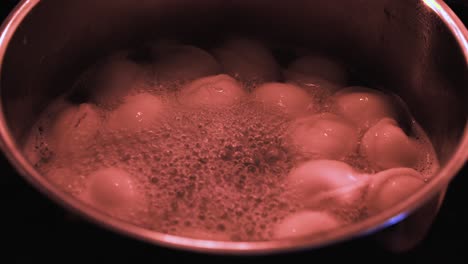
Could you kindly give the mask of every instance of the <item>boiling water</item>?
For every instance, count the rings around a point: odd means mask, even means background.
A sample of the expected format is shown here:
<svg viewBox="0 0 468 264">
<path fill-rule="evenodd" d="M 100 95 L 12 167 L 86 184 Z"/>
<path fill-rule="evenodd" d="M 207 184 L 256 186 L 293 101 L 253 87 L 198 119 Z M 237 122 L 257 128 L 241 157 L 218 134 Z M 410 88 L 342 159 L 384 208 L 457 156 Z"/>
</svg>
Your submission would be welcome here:
<svg viewBox="0 0 468 264">
<path fill-rule="evenodd" d="M 284 66 L 270 60 L 263 64 L 252 60 L 238 62 L 228 57 L 234 68 L 226 66 L 222 51 L 216 50 L 211 53 L 219 55 L 212 62 L 209 54 L 188 49 L 186 57 L 176 59 L 156 57 L 155 62 L 137 62 L 126 55 L 111 63 L 111 73 L 104 76 L 104 82 L 91 82 L 90 74 L 94 76 L 107 62 L 91 68 L 77 83 L 81 92 L 97 83 L 103 93 L 91 92 L 77 104 L 74 94 L 61 97 L 46 110 L 33 129 L 26 149 L 36 168 L 61 189 L 106 213 L 137 225 L 160 232 L 204 239 L 244 241 L 258 241 L 297 235 L 305 235 L 356 222 L 378 212 L 372 200 L 381 201 L 384 205 L 393 198 L 384 197 L 391 189 L 380 187 L 390 180 L 378 180 L 378 173 L 392 172 L 389 166 L 413 169 L 422 186 L 437 169 L 437 160 L 427 137 L 412 116 L 395 117 L 399 124 L 408 124 L 403 130 L 412 140 L 412 149 L 400 151 L 418 156 L 389 162 L 375 159 L 381 137 L 365 136 L 372 129 L 384 135 L 396 133 L 390 122 L 373 122 L 368 116 L 365 123 L 353 122 L 341 110 L 338 97 L 346 84 L 333 74 L 327 80 L 313 77 L 312 81 L 299 78 L 288 80 L 288 72 L 278 69 Z M 192 80 L 214 75 L 216 81 L 189 89 Z M 263 84 L 281 81 L 295 87 L 268 88 L 267 94 L 262 91 Z M 171 73 L 182 67 L 178 63 L 189 66 L 182 76 L 157 75 L 165 70 Z M 96 173 L 107 168 L 118 169 L 99 174 L 111 175 L 105 180 L 95 182 Z M 346 172 L 353 175 L 353 182 L 340 175 L 342 163 L 350 165 Z M 309 174 L 313 181 L 301 178 L 306 165 L 314 168 Z M 304 129 L 294 130 L 300 120 L 306 120 Z M 321 170 L 329 164 L 323 175 L 315 175 L 314 169 Z M 378 119 L 396 116 L 391 110 Z M 72 113 L 62 118 L 56 117 L 70 109 Z M 403 105 L 394 104 L 395 109 L 404 109 Z M 274 94 L 277 89 L 290 92 Z M 123 61 L 123 69 L 114 66 Z M 326 163 L 332 159 L 341 163 Z M 130 98 L 136 99 L 136 103 L 129 103 Z M 114 208 L 106 208 L 106 204 L 111 204 Z M 227 96 L 219 97 L 217 91 Z M 171 62 L 160 63 L 157 59 Z M 260 47 L 252 45 L 254 51 Z M 331 67 L 332 73 L 339 71 Z M 190 67 L 201 69 L 192 71 Z M 305 228 L 303 222 L 310 223 Z M 390 150 L 384 153 L 395 154 Z M 307 137 L 318 139 L 310 141 Z"/>
</svg>

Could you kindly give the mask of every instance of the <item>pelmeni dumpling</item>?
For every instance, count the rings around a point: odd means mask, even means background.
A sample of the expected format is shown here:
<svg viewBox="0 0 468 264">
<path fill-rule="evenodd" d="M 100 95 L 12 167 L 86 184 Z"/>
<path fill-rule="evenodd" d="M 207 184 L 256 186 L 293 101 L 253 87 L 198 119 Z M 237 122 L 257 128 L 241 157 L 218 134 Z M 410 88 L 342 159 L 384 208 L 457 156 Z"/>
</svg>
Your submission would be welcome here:
<svg viewBox="0 0 468 264">
<path fill-rule="evenodd" d="M 82 75 L 74 88 L 75 90 L 72 94 L 72 96 L 82 93 L 88 93 L 91 101 L 99 105 L 105 105 L 103 106 L 114 105 L 120 99 L 136 88 L 147 85 L 148 79 L 148 69 L 141 65 L 134 62 L 127 57 L 127 52 L 119 52 L 102 60 L 90 68 Z"/>
<path fill-rule="evenodd" d="M 159 97 L 145 92 L 140 94 L 126 96 L 123 103 L 109 114 L 106 124 L 107 128 L 113 130 L 121 130 L 136 131 L 147 128 L 153 124 L 163 113 L 166 106 L 165 102 Z"/>
<path fill-rule="evenodd" d="M 86 188 L 81 195 L 81 198 L 90 205 L 105 212 L 112 214 L 127 214 L 138 208 L 144 201 L 142 196 L 136 188 L 135 183 L 131 175 L 125 171 L 117 168 L 109 167 L 94 172 L 88 175 Z"/>
<path fill-rule="evenodd" d="M 337 61 L 330 58 L 318 55 L 308 55 L 299 58 L 293 61 L 288 67 L 287 71 L 290 73 L 295 73 L 297 77 L 301 75 L 311 78 L 322 79 L 339 86 L 345 86 L 348 80 L 348 73 L 344 66 Z"/>
<path fill-rule="evenodd" d="M 283 71 L 283 74 L 287 83 L 290 83 L 298 85 L 303 88 L 312 93 L 313 97 L 319 100 L 331 95 L 337 91 L 342 88 L 342 86 L 319 77 L 306 75 L 308 74 L 291 71 L 287 69 Z"/>
<path fill-rule="evenodd" d="M 415 168 L 420 158 L 420 152 L 416 140 L 407 136 L 404 131 L 400 128 L 395 120 L 388 118 L 384 118 L 370 128 L 363 136 L 360 147 L 360 153 L 374 166 L 379 169 L 386 169 L 398 167 L 406 167 Z"/>
<path fill-rule="evenodd" d="M 303 211 L 292 214 L 284 219 L 274 227 L 274 238 L 278 239 L 295 238 L 304 237 L 331 230 L 339 227 L 340 223 L 337 219 L 328 213 L 324 212 L 314 211 Z"/>
<path fill-rule="evenodd" d="M 351 204 L 361 193 L 359 188 L 355 188 L 343 189 L 347 187 L 358 186 L 363 186 L 367 176 L 357 172 L 349 165 L 343 162 L 332 160 L 312 160 L 302 164 L 298 167 L 293 169 L 288 175 L 286 179 L 286 185 L 289 191 L 302 203 L 306 206 L 315 206 L 319 196 L 324 197 L 322 195 L 331 191 L 341 189 L 340 196 L 334 198 L 339 200 L 338 202 Z"/>
<path fill-rule="evenodd" d="M 246 94 L 241 85 L 233 78 L 225 74 L 221 74 L 218 75 L 206 77 L 193 81 L 181 89 L 179 96 L 179 101 L 184 105 L 195 107 L 222 107 L 231 105 L 240 101 Z"/>
<path fill-rule="evenodd" d="M 152 67 L 156 78 L 156 83 L 163 84 L 170 84 L 176 82 L 184 82 L 211 75 L 215 75 L 221 72 L 221 67 L 214 57 L 207 52 L 194 46 L 184 45 L 157 45 L 152 49 L 153 63 Z"/>
<path fill-rule="evenodd" d="M 234 77 L 243 81 L 266 82 L 278 81 L 280 77 L 280 72 L 278 64 L 269 50 L 257 41 L 248 39 L 238 38 L 231 38 L 225 42 L 223 46 L 214 50 L 213 53 L 220 62 L 226 73 Z"/>
<path fill-rule="evenodd" d="M 251 95 L 254 101 L 259 102 L 265 106 L 277 109 L 291 116 L 296 116 L 305 114 L 308 110 L 312 109 L 313 105 L 313 101 L 310 95 L 305 91 L 301 88 L 292 84 L 276 83 L 265 83 L 254 90 Z"/>
<path fill-rule="evenodd" d="M 56 152 L 57 156 L 64 157 L 71 155 L 79 155 L 80 152 L 85 150 L 92 143 L 102 124 L 101 116 L 99 113 L 97 108 L 91 104 L 83 103 L 84 104 L 77 105 L 69 104 L 65 106 L 63 110 L 58 112 L 56 117 L 51 122 L 51 126 L 50 131 L 45 131 L 47 140 L 54 152 Z"/>
<path fill-rule="evenodd" d="M 367 197 L 367 206 L 370 213 L 373 214 L 387 209 L 395 205 L 411 195 L 425 184 L 423 176 L 418 172 L 409 168 L 395 168 L 379 172 L 371 177 Z"/>
<path fill-rule="evenodd" d="M 366 129 L 373 125 L 381 119 L 387 117 L 397 119 L 397 112 L 391 98 L 387 95 L 377 90 L 371 89 L 364 87 L 349 87 L 337 92 L 334 96 L 333 101 L 334 99 L 335 110 L 340 114 L 352 121 L 361 129 Z"/>
<path fill-rule="evenodd" d="M 290 130 L 289 137 L 293 146 L 304 155 L 314 157 L 318 157 L 332 159 L 340 159 L 353 152 L 357 149 L 358 138 L 357 129 L 354 124 L 339 116 L 329 113 L 325 113 L 323 114 L 317 114 L 295 120 L 291 125 Z"/>
</svg>

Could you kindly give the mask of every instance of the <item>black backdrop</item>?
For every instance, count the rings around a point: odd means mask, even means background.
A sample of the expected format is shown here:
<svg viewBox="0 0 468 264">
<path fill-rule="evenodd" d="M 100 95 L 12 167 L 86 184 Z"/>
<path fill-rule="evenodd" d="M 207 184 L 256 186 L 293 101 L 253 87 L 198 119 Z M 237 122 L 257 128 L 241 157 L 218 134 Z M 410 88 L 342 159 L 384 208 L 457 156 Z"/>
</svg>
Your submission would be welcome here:
<svg viewBox="0 0 468 264">
<path fill-rule="evenodd" d="M 308 251 L 270 256 L 254 257 L 238 257 L 209 255 L 186 252 L 154 246 L 121 236 L 70 216 L 67 212 L 48 200 L 25 182 L 22 178 L 18 176 L 4 157 L 0 153 L 0 263 L 22 263 L 59 261 L 64 263 L 77 262 L 81 263 L 103 261 L 111 263 L 115 261 L 155 263 L 178 262 L 255 263 L 268 263 L 272 261 L 289 262 L 314 262 L 318 261 L 335 262 L 342 260 L 355 262 L 368 261 L 380 263 L 412 263 L 413 261 L 429 263 L 468 263 L 468 209 L 466 205 L 468 194 L 465 190 L 468 186 L 468 171 L 466 166 L 450 185 L 444 204 L 426 239 L 413 250 L 402 254 L 394 254 L 387 252 L 371 241 L 363 240 L 348 242 L 317 251 Z M 468 23 L 468 0 L 446 0 L 465 23 Z M 6 16 L 19 0 L 0 0 L 0 23 Z"/>
</svg>

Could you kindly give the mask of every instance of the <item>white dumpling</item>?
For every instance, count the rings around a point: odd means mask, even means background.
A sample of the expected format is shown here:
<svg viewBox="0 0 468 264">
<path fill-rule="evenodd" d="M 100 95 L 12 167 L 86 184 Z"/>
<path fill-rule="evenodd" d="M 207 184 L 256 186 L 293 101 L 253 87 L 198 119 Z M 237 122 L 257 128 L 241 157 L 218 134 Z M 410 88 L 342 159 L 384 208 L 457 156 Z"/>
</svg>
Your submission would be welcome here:
<svg viewBox="0 0 468 264">
<path fill-rule="evenodd" d="M 310 95 L 300 87 L 291 84 L 277 83 L 265 83 L 254 90 L 251 95 L 254 101 L 260 102 L 263 106 L 275 108 L 289 115 L 294 116 L 302 115 L 307 113 L 313 106 L 313 101 Z"/>
<path fill-rule="evenodd" d="M 279 80 L 280 76 L 280 72 L 279 67 L 275 59 L 269 50 L 259 42 L 254 40 L 238 38 L 233 38 L 226 41 L 223 46 L 214 50 L 213 53 L 220 62 L 223 67 L 225 72 L 230 75 L 243 81 L 247 81 L 270 82 Z"/>
<path fill-rule="evenodd" d="M 81 75 L 79 80 L 75 85 L 74 90 L 71 95 L 84 94 L 86 98 L 95 103 L 101 105 L 111 105 L 115 103 L 134 89 L 145 84 L 145 75 L 147 71 L 144 67 L 128 59 L 127 52 L 119 52 L 111 56 L 105 58 L 89 68 Z"/>
<path fill-rule="evenodd" d="M 67 105 L 62 111 L 58 112 L 56 117 L 52 120 L 51 129 L 50 131 L 46 131 L 48 141 L 54 152 L 56 152 L 57 156 L 65 157 L 69 155 L 75 155 L 80 153 L 86 149 L 93 141 L 102 123 L 100 114 L 98 113 L 97 108 L 90 104 L 85 103 L 78 105 Z"/>
<path fill-rule="evenodd" d="M 123 103 L 117 108 L 110 113 L 106 124 L 108 129 L 115 130 L 123 130 L 136 131 L 150 127 L 154 122 L 160 118 L 165 108 L 165 104 L 161 98 L 159 97 L 145 92 L 125 97 Z"/>
<path fill-rule="evenodd" d="M 304 155 L 314 157 L 318 157 L 332 159 L 340 159 L 357 150 L 358 137 L 357 128 L 349 121 L 337 115 L 326 113 L 323 114 L 317 114 L 310 116 L 297 119 L 291 124 L 289 137 L 293 146 Z"/>
<path fill-rule="evenodd" d="M 364 87 L 349 87 L 337 92 L 334 97 L 335 108 L 338 113 L 353 121 L 360 129 L 366 129 L 385 117 L 397 119 L 397 112 L 391 98 L 387 95 L 377 90 Z"/>
<path fill-rule="evenodd" d="M 395 168 L 379 172 L 371 177 L 370 178 L 371 183 L 370 183 L 367 196 L 367 207 L 372 214 L 386 210 L 407 198 L 419 189 L 425 184 L 423 176 L 418 172 L 409 168 Z"/>
<path fill-rule="evenodd" d="M 370 128 L 363 136 L 360 147 L 360 153 L 374 166 L 379 169 L 386 169 L 398 167 L 406 167 L 415 168 L 420 158 L 420 152 L 416 140 L 407 136 L 404 131 L 400 128 L 395 120 L 388 118 L 384 118 Z"/>
<path fill-rule="evenodd" d="M 319 100 L 331 95 L 343 87 L 343 86 L 318 77 L 288 70 L 284 70 L 283 74 L 287 83 L 291 83 L 296 84 L 305 89 L 311 92 L 314 97 Z"/>
<path fill-rule="evenodd" d="M 335 60 L 324 56 L 316 55 L 308 55 L 299 58 L 293 61 L 288 67 L 288 72 L 293 73 L 300 74 L 307 77 L 312 78 L 314 77 L 328 81 L 337 85 L 342 86 L 346 85 L 348 78 L 348 73 L 346 69 L 342 64 Z"/>
<path fill-rule="evenodd" d="M 135 183 L 130 174 L 123 170 L 111 167 L 109 168 L 101 169 L 90 174 L 87 178 L 87 183 L 85 191 L 82 193 L 81 198 L 92 206 L 105 212 L 112 214 L 125 214 L 133 211 L 141 205 L 143 201 L 141 194 L 139 194 L 136 188 Z"/>
<path fill-rule="evenodd" d="M 331 230 L 339 227 L 340 223 L 337 219 L 328 213 L 324 212 L 314 211 L 304 211 L 295 213 L 287 217 L 274 227 L 274 236 L 276 239 L 295 238 L 304 237 Z"/>
<path fill-rule="evenodd" d="M 179 101 L 184 105 L 201 107 L 199 106 L 217 107 L 228 106 L 240 101 L 246 94 L 241 85 L 233 78 L 225 74 L 220 74 L 220 75 L 205 77 L 194 81 L 182 88 L 179 95 Z"/>
<path fill-rule="evenodd" d="M 358 196 L 361 195 L 359 188 L 354 188 L 344 189 L 347 187 L 362 185 L 366 178 L 365 176 L 358 173 L 350 166 L 346 163 L 334 160 L 313 160 L 302 164 L 298 167 L 293 169 L 288 175 L 286 179 L 286 185 L 289 191 L 293 195 L 306 206 L 315 206 L 315 203 L 319 197 L 334 190 L 343 190 L 339 196 L 335 197 L 339 202 L 350 203 Z"/>
<path fill-rule="evenodd" d="M 197 47 L 186 45 L 159 45 L 154 47 L 152 51 L 153 59 L 153 65 L 152 65 L 156 80 L 156 83 L 163 84 L 178 82 L 179 83 L 189 81 L 206 76 L 215 75 L 221 72 L 221 67 L 214 57 L 207 52 Z"/>
</svg>

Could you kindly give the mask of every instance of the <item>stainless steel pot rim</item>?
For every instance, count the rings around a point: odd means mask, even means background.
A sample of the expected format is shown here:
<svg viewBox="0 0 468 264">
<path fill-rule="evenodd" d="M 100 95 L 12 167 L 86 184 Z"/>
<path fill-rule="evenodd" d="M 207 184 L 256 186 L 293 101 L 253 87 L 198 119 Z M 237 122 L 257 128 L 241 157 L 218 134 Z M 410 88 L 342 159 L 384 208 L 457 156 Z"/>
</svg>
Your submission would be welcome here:
<svg viewBox="0 0 468 264">
<path fill-rule="evenodd" d="M 9 131 L 4 114 L 0 112 L 0 145 L 5 155 L 20 175 L 38 190 L 65 208 L 102 227 L 127 236 L 161 246 L 208 253 L 238 254 L 266 254 L 276 252 L 284 252 L 303 249 L 315 249 L 340 242 L 367 235 L 397 223 L 406 218 L 407 215 L 434 195 L 449 183 L 466 162 L 468 158 L 468 122 L 465 126 L 464 134 L 460 144 L 451 159 L 426 186 L 404 201 L 382 213 L 364 220 L 355 224 L 350 225 L 316 236 L 284 240 L 276 240 L 261 242 L 228 242 L 203 240 L 165 234 L 144 229 L 108 216 L 84 204 L 64 193 L 41 176 L 26 159 Z M 452 32 L 461 48 L 468 66 L 468 31 L 463 24 L 448 6 L 440 0 L 422 0 L 427 7 L 433 10 Z M 8 44 L 18 27 L 29 13 L 42 0 L 23 0 L 12 12 L 0 28 L 0 72 Z M 0 105 L 3 109 L 2 101 Z"/>
</svg>

